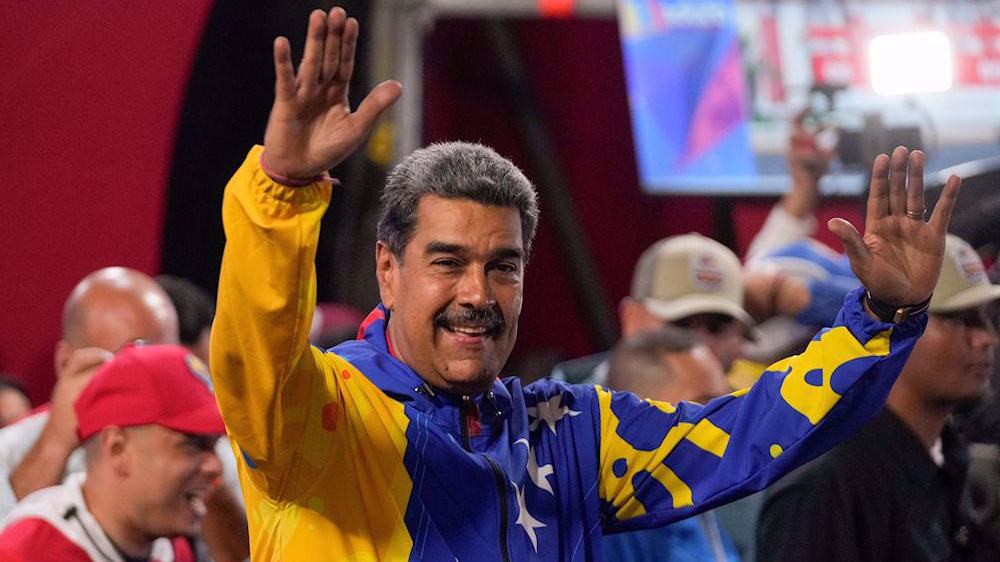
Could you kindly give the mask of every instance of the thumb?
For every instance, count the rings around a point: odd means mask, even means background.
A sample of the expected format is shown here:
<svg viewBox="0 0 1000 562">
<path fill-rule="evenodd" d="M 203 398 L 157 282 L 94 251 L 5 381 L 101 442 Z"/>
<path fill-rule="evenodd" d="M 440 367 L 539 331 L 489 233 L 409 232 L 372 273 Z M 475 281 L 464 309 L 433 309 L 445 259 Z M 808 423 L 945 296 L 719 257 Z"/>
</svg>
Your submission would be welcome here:
<svg viewBox="0 0 1000 562">
<path fill-rule="evenodd" d="M 860 234 L 854 226 L 849 222 L 840 218 L 835 218 L 828 221 L 827 225 L 830 231 L 841 241 L 853 269 L 856 273 L 864 267 L 869 258 L 870 254 Z"/>
<path fill-rule="evenodd" d="M 373 126 L 378 117 L 389 107 L 398 100 L 402 93 L 402 86 L 399 82 L 392 80 L 388 80 L 381 83 L 372 90 L 364 99 L 355 111 L 354 116 L 358 121 L 361 128 L 365 131 L 369 131 Z"/>
</svg>

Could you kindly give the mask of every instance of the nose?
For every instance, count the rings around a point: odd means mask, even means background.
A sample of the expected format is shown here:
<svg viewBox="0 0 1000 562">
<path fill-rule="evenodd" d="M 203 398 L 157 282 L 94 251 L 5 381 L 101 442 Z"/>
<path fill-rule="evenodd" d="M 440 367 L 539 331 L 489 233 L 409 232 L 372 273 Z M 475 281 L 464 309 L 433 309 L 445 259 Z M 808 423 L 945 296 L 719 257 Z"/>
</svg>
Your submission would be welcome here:
<svg viewBox="0 0 1000 562">
<path fill-rule="evenodd" d="M 222 476 L 222 466 L 221 461 L 213 449 L 204 452 L 201 461 L 199 468 L 209 479 L 214 481 Z"/>
<path fill-rule="evenodd" d="M 481 308 L 491 305 L 494 301 L 493 291 L 487 275 L 484 269 L 470 267 L 464 273 L 459 282 L 457 300 L 459 305 Z"/>
<path fill-rule="evenodd" d="M 989 322 L 983 325 L 974 327 L 967 331 L 971 347 L 980 349 L 984 348 L 995 347 L 998 343 L 998 335 L 996 330 Z"/>
</svg>

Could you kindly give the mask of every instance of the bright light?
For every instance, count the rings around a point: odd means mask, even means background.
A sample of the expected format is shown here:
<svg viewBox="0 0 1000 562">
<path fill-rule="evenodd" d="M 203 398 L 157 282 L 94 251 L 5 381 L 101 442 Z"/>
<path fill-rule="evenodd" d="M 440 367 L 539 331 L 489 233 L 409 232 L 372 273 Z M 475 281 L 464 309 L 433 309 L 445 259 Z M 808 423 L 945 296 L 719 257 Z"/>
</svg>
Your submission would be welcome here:
<svg viewBox="0 0 1000 562">
<path fill-rule="evenodd" d="M 878 95 L 895 95 L 946 91 L 952 86 L 952 56 L 949 38 L 942 32 L 936 31 L 923 32 L 890 34 L 878 36 L 872 39 L 869 46 L 870 71 L 872 87 Z"/>
</svg>

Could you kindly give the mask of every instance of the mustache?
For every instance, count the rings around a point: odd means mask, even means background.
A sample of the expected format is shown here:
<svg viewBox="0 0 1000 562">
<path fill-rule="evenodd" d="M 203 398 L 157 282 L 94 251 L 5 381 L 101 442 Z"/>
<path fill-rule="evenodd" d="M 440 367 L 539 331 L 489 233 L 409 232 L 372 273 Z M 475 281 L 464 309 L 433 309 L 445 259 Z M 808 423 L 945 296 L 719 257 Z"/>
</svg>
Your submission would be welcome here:
<svg viewBox="0 0 1000 562">
<path fill-rule="evenodd" d="M 476 308 L 469 308 L 463 307 L 456 310 L 443 310 L 435 315 L 433 320 L 435 326 L 450 330 L 456 325 L 475 326 L 482 326 L 488 338 L 498 338 L 504 331 L 507 323 L 498 305 L 488 307 Z"/>
</svg>

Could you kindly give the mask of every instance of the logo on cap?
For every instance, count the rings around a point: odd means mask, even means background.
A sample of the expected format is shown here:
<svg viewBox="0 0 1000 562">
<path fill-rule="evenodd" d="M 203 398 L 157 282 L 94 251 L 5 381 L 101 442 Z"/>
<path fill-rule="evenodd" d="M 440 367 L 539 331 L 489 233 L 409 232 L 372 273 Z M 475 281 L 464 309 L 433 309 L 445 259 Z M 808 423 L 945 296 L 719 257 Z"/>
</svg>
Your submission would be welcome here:
<svg viewBox="0 0 1000 562">
<path fill-rule="evenodd" d="M 981 261 L 976 253 L 967 247 L 959 247 L 956 258 L 959 271 L 963 277 L 972 282 L 979 283 L 987 282 L 988 279 Z"/>
<path fill-rule="evenodd" d="M 185 362 L 191 374 L 211 391 L 214 393 L 213 387 L 208 369 L 204 362 L 194 355 L 189 353 L 185 358 Z"/>
<path fill-rule="evenodd" d="M 724 273 L 712 255 L 702 255 L 695 258 L 692 270 L 693 282 L 695 288 L 705 291 L 716 291 L 720 289 L 724 280 Z"/>
</svg>

